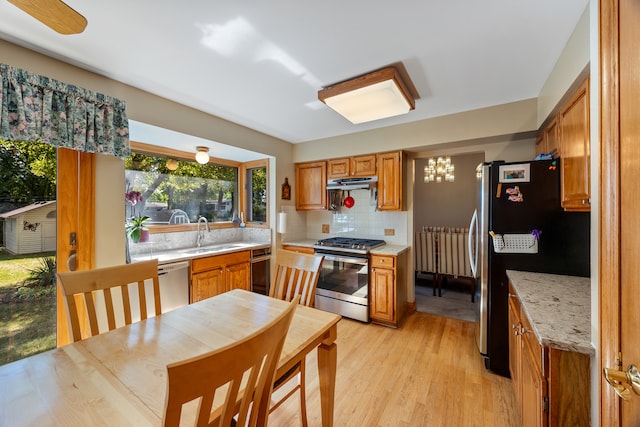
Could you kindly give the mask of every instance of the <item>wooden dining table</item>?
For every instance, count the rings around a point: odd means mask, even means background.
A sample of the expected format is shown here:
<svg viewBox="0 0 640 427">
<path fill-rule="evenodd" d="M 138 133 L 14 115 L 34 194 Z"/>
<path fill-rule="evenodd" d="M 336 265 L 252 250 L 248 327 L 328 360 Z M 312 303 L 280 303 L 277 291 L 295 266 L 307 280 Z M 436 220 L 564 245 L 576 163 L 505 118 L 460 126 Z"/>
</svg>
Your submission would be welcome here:
<svg viewBox="0 0 640 427">
<path fill-rule="evenodd" d="M 0 367 L 0 427 L 33 426 L 160 426 L 163 418 L 167 381 L 167 364 L 212 351 L 232 343 L 258 330 L 281 313 L 288 303 L 276 299 L 242 290 L 234 290 L 137 323 L 4 365 Z M 332 426 L 337 354 L 336 346 L 338 315 L 298 305 L 284 344 L 276 376 L 282 375 L 317 347 L 322 417 L 322 426 Z"/>
</svg>

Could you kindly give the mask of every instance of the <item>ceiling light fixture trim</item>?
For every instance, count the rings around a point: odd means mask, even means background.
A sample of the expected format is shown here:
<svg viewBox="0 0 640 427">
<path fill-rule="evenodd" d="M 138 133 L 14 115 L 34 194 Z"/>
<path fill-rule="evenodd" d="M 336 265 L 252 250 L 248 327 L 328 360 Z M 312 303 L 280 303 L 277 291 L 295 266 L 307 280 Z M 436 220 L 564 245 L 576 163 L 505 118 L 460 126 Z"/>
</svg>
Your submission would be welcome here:
<svg viewBox="0 0 640 427">
<path fill-rule="evenodd" d="M 208 152 L 209 152 L 209 148 L 202 146 L 197 146 L 196 149 L 195 159 L 198 163 L 202 164 L 206 164 L 208 163 L 210 158 Z"/>
<path fill-rule="evenodd" d="M 355 124 L 391 117 L 407 113 L 415 108 L 415 99 L 396 67 L 387 67 L 328 87 L 318 91 L 318 99 Z"/>
</svg>

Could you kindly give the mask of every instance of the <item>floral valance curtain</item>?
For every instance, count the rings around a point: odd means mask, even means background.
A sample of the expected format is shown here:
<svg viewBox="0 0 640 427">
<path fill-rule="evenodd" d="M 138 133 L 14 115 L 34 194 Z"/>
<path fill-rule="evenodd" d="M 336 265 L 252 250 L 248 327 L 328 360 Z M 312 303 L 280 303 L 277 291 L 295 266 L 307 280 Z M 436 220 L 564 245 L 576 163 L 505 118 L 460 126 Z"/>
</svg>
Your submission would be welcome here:
<svg viewBox="0 0 640 427">
<path fill-rule="evenodd" d="M 33 142 L 39 140 L 52 145 L 86 152 L 109 153 L 119 157 L 126 157 L 130 154 L 128 122 L 124 101 L 55 80 L 0 63 L 0 77 L 2 85 L 0 96 L 0 139 Z"/>
</svg>

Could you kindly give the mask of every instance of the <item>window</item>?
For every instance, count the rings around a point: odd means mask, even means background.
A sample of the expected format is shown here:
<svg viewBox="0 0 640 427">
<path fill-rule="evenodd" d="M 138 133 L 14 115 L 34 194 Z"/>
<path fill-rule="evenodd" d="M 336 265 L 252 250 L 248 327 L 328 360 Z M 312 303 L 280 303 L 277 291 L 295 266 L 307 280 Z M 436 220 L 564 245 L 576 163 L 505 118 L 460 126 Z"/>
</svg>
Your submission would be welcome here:
<svg viewBox="0 0 640 427">
<path fill-rule="evenodd" d="M 245 211 L 247 216 L 247 222 L 263 223 L 267 223 L 267 212 L 268 208 L 267 201 L 267 169 L 265 165 L 257 166 L 247 165 L 245 169 L 246 173 L 245 176 L 247 192 Z"/>
<path fill-rule="evenodd" d="M 138 215 L 147 215 L 150 219 L 148 224 L 167 225 L 195 223 L 201 215 L 212 223 L 222 223 L 232 221 L 234 213 L 238 212 L 238 165 L 231 165 L 210 163 L 202 165 L 194 161 L 133 152 L 125 161 L 125 192 L 140 191 L 143 200 L 133 206 L 127 203 L 127 217 Z"/>
</svg>

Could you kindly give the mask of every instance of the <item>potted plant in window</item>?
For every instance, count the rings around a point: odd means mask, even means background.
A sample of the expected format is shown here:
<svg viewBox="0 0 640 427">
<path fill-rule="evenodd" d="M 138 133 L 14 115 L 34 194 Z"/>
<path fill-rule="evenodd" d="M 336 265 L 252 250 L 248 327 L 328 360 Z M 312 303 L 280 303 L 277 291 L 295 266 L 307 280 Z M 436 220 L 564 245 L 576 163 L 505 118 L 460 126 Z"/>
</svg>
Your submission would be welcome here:
<svg viewBox="0 0 640 427">
<path fill-rule="evenodd" d="M 143 199 L 140 192 L 134 190 L 125 193 L 125 200 L 132 206 L 132 217 L 127 220 L 127 223 L 125 228 L 128 235 L 134 243 L 145 242 L 149 240 L 149 232 L 145 224 L 149 220 L 149 216 L 136 215 L 135 211 L 135 207 L 137 203 L 142 201 Z"/>
</svg>

